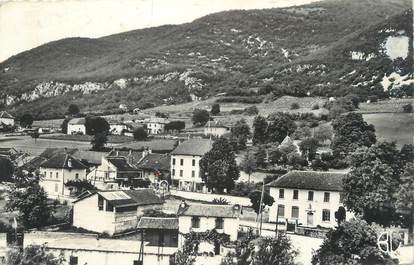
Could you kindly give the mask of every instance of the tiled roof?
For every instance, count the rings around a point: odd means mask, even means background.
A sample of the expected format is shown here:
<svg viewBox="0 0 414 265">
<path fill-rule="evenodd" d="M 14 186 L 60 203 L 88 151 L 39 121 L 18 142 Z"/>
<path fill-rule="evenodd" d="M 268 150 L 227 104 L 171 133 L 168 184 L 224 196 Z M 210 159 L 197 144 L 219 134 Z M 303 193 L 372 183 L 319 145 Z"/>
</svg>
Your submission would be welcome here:
<svg viewBox="0 0 414 265">
<path fill-rule="evenodd" d="M 0 118 L 14 119 L 14 117 L 12 115 L 5 111 L 1 111 L 0 114 Z"/>
<path fill-rule="evenodd" d="M 161 154 L 151 153 L 146 156 L 138 163 L 136 164 L 137 168 L 142 169 L 159 170 L 170 171 L 171 163 L 171 156 L 167 154 Z"/>
<path fill-rule="evenodd" d="M 110 156 L 106 157 L 106 161 L 107 160 L 116 167 L 118 171 L 137 171 L 137 169 L 128 163 L 127 159 L 125 157 L 117 156 Z"/>
<path fill-rule="evenodd" d="M 108 152 L 101 152 L 85 150 L 76 150 L 72 155 L 78 159 L 82 161 L 84 161 L 90 164 L 94 164 L 97 165 L 101 163 L 102 157 L 104 157 L 108 156 Z"/>
<path fill-rule="evenodd" d="M 274 187 L 282 188 L 303 189 L 311 190 L 332 191 L 343 191 L 342 180 L 346 173 L 330 172 L 304 171 L 291 171 L 279 178 L 267 184 L 267 186 Z"/>
<path fill-rule="evenodd" d="M 205 126 L 205 127 L 210 128 L 228 128 L 230 127 L 225 125 L 220 121 L 208 121 Z"/>
<path fill-rule="evenodd" d="M 162 153 L 171 152 L 176 146 L 178 141 L 176 140 L 162 139 L 153 139 L 155 140 L 147 141 L 134 141 L 126 143 L 116 146 L 117 149 L 134 150 L 143 150 L 147 148 L 151 149 L 154 152 L 158 153 Z"/>
<path fill-rule="evenodd" d="M 155 229 L 174 230 L 178 230 L 179 227 L 178 218 L 174 218 L 156 217 L 141 217 L 137 227 L 139 229 Z"/>
<path fill-rule="evenodd" d="M 129 164 L 135 164 L 137 163 L 141 160 L 143 156 L 143 152 L 142 151 L 130 150 L 113 150 L 107 155 L 110 156 L 116 156 L 125 157 Z"/>
<path fill-rule="evenodd" d="M 68 123 L 68 124 L 75 125 L 75 124 L 78 125 L 84 125 L 85 123 L 85 118 L 75 118 L 71 119 Z"/>
<path fill-rule="evenodd" d="M 171 153 L 171 154 L 176 155 L 193 155 L 202 156 L 206 153 L 211 150 L 213 143 L 213 141 L 208 139 L 190 139 L 186 141 L 185 141 L 177 146 Z"/>
<path fill-rule="evenodd" d="M 58 154 L 62 154 L 66 153 L 71 154 L 71 155 L 77 151 L 77 149 L 73 149 L 57 148 L 46 148 L 39 156 L 44 158 L 49 159 Z"/>
<path fill-rule="evenodd" d="M 11 147 L 0 147 L 0 154 L 3 155 L 13 155 L 18 153 L 18 152 L 15 148 Z"/>
<path fill-rule="evenodd" d="M 113 206 L 117 207 L 134 206 L 148 205 L 157 204 L 162 204 L 163 202 L 154 192 L 153 190 L 149 189 L 141 189 L 137 190 L 128 190 L 106 191 L 100 191 L 97 193 L 110 202 Z"/>
<path fill-rule="evenodd" d="M 41 167 L 48 168 L 52 168 L 63 169 L 61 168 L 68 169 L 87 169 L 87 166 L 86 166 L 81 162 L 77 159 L 72 156 L 73 155 L 63 153 L 59 153 L 46 161 L 40 164 Z"/>
<path fill-rule="evenodd" d="M 240 211 L 235 209 L 236 206 L 226 205 L 201 204 L 186 204 L 185 208 L 180 205 L 180 206 L 177 213 L 179 216 L 192 216 L 213 217 L 234 218 L 238 217 Z"/>
</svg>

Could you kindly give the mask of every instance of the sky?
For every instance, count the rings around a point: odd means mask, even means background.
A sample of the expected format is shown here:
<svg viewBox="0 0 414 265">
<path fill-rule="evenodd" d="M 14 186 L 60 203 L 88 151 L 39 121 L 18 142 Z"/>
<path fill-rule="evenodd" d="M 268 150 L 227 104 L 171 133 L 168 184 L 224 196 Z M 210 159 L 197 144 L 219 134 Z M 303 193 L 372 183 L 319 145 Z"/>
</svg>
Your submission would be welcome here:
<svg viewBox="0 0 414 265">
<path fill-rule="evenodd" d="M 0 0 L 0 63 L 11 56 L 51 41 L 69 37 L 87 37 L 94 38 L 131 30 L 169 24 L 176 24 L 185 23 L 208 14 L 221 11 L 235 9 L 256 9 L 300 5 L 316 1 L 314 0 L 22 0 L 18 1 Z"/>
</svg>

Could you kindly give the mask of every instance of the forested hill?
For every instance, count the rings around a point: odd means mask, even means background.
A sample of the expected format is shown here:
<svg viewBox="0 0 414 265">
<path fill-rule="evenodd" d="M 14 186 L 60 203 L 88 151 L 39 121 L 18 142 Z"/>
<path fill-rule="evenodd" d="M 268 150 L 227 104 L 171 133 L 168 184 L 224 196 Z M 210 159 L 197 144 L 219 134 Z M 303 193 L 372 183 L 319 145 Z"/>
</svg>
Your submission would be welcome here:
<svg viewBox="0 0 414 265">
<path fill-rule="evenodd" d="M 384 86 L 390 90 L 409 84 L 407 75 L 412 68 L 412 13 L 410 0 L 327 0 L 297 7 L 241 11 L 229 11 L 212 14 L 183 25 L 170 25 L 127 32 L 96 39 L 72 38 L 52 42 L 14 56 L 0 64 L 0 96 L 3 106 L 15 113 L 31 112 L 39 118 L 58 117 L 64 113 L 70 103 L 75 102 L 85 111 L 116 110 L 121 103 L 131 107 L 181 103 L 199 97 L 207 97 L 225 92 L 235 95 L 253 95 L 259 98 L 269 94 L 273 97 L 284 95 L 304 96 L 309 93 L 313 95 L 343 95 L 353 91 L 360 93 L 382 93 Z"/>
</svg>

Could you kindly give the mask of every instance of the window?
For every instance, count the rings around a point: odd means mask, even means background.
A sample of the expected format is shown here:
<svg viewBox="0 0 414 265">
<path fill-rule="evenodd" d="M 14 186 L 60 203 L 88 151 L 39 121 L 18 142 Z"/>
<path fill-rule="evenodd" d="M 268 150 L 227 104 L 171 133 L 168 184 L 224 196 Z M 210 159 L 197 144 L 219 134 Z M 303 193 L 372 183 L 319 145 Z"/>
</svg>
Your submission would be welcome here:
<svg viewBox="0 0 414 265">
<path fill-rule="evenodd" d="M 313 191 L 309 191 L 308 194 L 308 201 L 313 201 L 314 196 L 314 192 Z"/>
<path fill-rule="evenodd" d="M 344 193 L 340 193 L 340 195 L 339 202 L 342 203 L 343 203 L 344 197 Z"/>
<path fill-rule="evenodd" d="M 196 171 L 192 170 L 192 178 L 195 178 L 195 172 Z"/>
<path fill-rule="evenodd" d="M 198 217 L 192 217 L 192 225 L 191 223 L 192 228 L 199 228 L 200 226 L 200 218 Z"/>
<path fill-rule="evenodd" d="M 195 166 L 196 164 L 196 160 L 194 159 L 192 159 L 192 166 Z"/>
<path fill-rule="evenodd" d="M 183 166 L 184 164 L 184 159 L 180 159 L 180 165 Z"/>
<path fill-rule="evenodd" d="M 99 196 L 98 197 L 98 208 L 101 212 L 103 209 L 103 203 L 104 205 L 103 197 Z"/>
<path fill-rule="evenodd" d="M 278 217 L 284 217 L 285 215 L 285 206 L 283 205 L 278 205 Z"/>
<path fill-rule="evenodd" d="M 174 157 L 172 160 L 172 164 L 175 165 L 176 163 L 176 159 Z"/>
<path fill-rule="evenodd" d="M 111 204 L 107 203 L 106 211 L 109 212 L 113 212 L 113 206 Z"/>
<path fill-rule="evenodd" d="M 77 172 L 75 175 L 75 179 L 79 179 L 79 174 Z"/>
<path fill-rule="evenodd" d="M 55 183 L 55 192 L 58 192 L 58 185 L 59 184 Z"/>
<path fill-rule="evenodd" d="M 291 217 L 294 218 L 298 219 L 299 217 L 299 207 L 295 206 L 292 206 L 292 208 Z"/>
<path fill-rule="evenodd" d="M 293 199 L 298 200 L 298 190 L 293 190 Z"/>
<path fill-rule="evenodd" d="M 74 256 L 70 256 L 69 263 L 69 265 L 78 265 L 78 257 Z"/>
<path fill-rule="evenodd" d="M 180 170 L 180 177 L 183 177 L 183 170 Z"/>
<path fill-rule="evenodd" d="M 49 173 L 50 178 L 54 177 L 52 176 L 52 172 Z"/>
<path fill-rule="evenodd" d="M 279 189 L 279 198 L 283 199 L 284 197 L 284 189 Z"/>
<path fill-rule="evenodd" d="M 329 222 L 330 220 L 330 210 L 326 209 L 323 209 L 322 214 L 322 221 Z"/>
<path fill-rule="evenodd" d="M 133 265 L 143 265 L 143 262 L 142 261 L 134 260 L 133 263 Z"/>
<path fill-rule="evenodd" d="M 175 169 L 172 169 L 172 175 L 175 176 Z"/>
<path fill-rule="evenodd" d="M 215 228 L 218 229 L 223 229 L 224 225 L 224 221 L 223 218 L 219 218 L 221 217 L 217 218 L 216 219 L 215 224 Z"/>
<path fill-rule="evenodd" d="M 57 171 L 55 175 L 58 180 L 59 177 L 59 173 Z"/>
<path fill-rule="evenodd" d="M 44 176 L 47 177 L 47 173 L 48 172 L 44 171 Z"/>
<path fill-rule="evenodd" d="M 324 202 L 329 202 L 330 200 L 330 193 L 329 192 L 325 192 L 324 195 Z"/>
</svg>

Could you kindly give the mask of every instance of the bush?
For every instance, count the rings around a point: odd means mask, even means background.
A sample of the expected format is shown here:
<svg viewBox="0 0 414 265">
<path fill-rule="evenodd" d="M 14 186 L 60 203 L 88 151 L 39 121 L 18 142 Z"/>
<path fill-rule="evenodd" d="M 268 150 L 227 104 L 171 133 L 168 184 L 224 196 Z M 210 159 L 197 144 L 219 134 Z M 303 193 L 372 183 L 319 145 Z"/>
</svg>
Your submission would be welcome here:
<svg viewBox="0 0 414 265">
<path fill-rule="evenodd" d="M 240 96 L 240 97 L 235 96 L 233 97 L 226 97 L 217 99 L 216 102 L 221 103 L 239 103 L 256 104 L 260 103 L 263 101 L 262 97 L 254 96 L 244 97 Z"/>
<path fill-rule="evenodd" d="M 212 105 L 211 112 L 212 115 L 216 115 L 220 113 L 220 104 L 216 103 Z"/>
<path fill-rule="evenodd" d="M 244 112 L 245 114 L 250 116 L 257 115 L 259 112 L 258 108 L 255 106 L 250 106 L 252 107 L 248 107 L 244 109 Z"/>
<path fill-rule="evenodd" d="M 293 110 L 299 109 L 300 107 L 298 103 L 295 102 L 291 104 L 290 109 Z"/>
<path fill-rule="evenodd" d="M 140 127 L 136 129 L 133 133 L 134 140 L 138 141 L 142 141 L 147 139 L 148 135 L 147 131 L 144 127 Z"/>
<path fill-rule="evenodd" d="M 219 198 L 215 198 L 212 200 L 212 204 L 223 205 L 227 205 L 231 204 L 224 198 L 220 197 Z"/>
<path fill-rule="evenodd" d="M 372 96 L 368 96 L 367 98 L 371 103 L 378 102 L 378 96 L 374 95 Z"/>
<path fill-rule="evenodd" d="M 316 104 L 312 106 L 312 110 L 318 110 L 320 108 L 318 104 Z"/>
<path fill-rule="evenodd" d="M 412 104 L 407 104 L 403 106 L 403 112 L 407 113 L 411 113 L 413 112 L 413 108 Z"/>
</svg>

